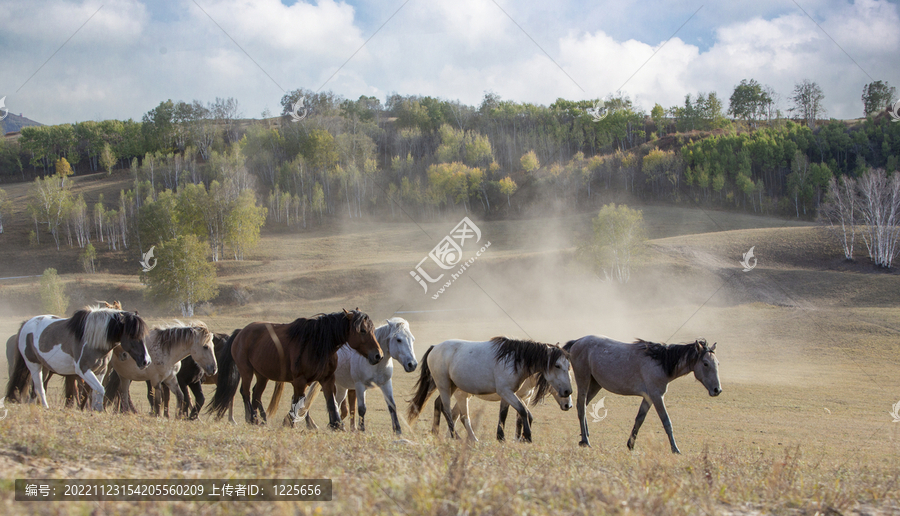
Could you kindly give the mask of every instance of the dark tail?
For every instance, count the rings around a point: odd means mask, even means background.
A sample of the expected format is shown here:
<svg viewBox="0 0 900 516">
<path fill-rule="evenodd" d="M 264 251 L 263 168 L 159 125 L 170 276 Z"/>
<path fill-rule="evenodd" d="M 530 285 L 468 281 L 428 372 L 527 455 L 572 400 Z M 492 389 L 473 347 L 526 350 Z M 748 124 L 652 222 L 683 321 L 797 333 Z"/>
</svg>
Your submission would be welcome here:
<svg viewBox="0 0 900 516">
<path fill-rule="evenodd" d="M 221 419 L 228 410 L 238 389 L 240 377 L 236 364 L 232 355 L 232 349 L 233 341 L 242 329 L 237 329 L 231 335 L 226 342 L 221 354 L 221 358 L 218 364 L 218 375 L 215 393 L 207 411 L 207 413 L 215 415 L 216 419 Z"/>
<path fill-rule="evenodd" d="M 436 388 L 435 383 L 431 374 L 427 359 L 434 346 L 431 346 L 423 356 L 420 362 L 421 366 L 420 375 L 415 387 L 415 394 L 410 403 L 407 414 L 407 419 L 410 424 L 414 423 L 418 417 L 422 408 Z"/>
<path fill-rule="evenodd" d="M 30 377 L 30 373 L 20 352 L 17 350 L 15 354 L 13 372 L 9 378 L 6 393 L 6 400 L 13 402 L 22 402 L 19 396 L 24 395 L 29 383 Z"/>
<path fill-rule="evenodd" d="M 278 407 L 284 388 L 284 382 L 276 382 L 275 388 L 266 411 L 270 415 L 275 413 Z"/>
<path fill-rule="evenodd" d="M 571 350 L 573 346 L 577 341 L 578 340 L 573 340 L 568 342 L 564 345 L 562 349 L 567 352 L 571 352 Z"/>
</svg>

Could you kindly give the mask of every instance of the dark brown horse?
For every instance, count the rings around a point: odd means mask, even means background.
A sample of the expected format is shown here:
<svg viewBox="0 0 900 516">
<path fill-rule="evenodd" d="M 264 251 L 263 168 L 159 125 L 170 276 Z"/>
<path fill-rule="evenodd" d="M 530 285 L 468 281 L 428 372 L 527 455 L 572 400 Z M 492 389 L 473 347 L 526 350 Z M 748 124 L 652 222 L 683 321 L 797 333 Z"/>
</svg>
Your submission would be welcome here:
<svg viewBox="0 0 900 516">
<path fill-rule="evenodd" d="M 257 425 L 266 421 L 267 417 L 261 401 L 262 394 L 269 380 L 292 383 L 294 390 L 289 418 L 291 425 L 299 419 L 306 402 L 306 389 L 311 382 L 319 382 L 325 395 L 329 416 L 329 426 L 334 429 L 341 428 L 341 419 L 337 411 L 335 399 L 335 372 L 337 365 L 337 351 L 345 342 L 374 365 L 384 357 L 375 336 L 373 323 L 368 315 L 358 310 L 319 314 L 310 318 L 299 318 L 291 323 L 283 324 L 260 322 L 251 323 L 231 337 L 225 346 L 230 352 L 226 352 L 220 365 L 217 387 L 209 411 L 221 418 L 232 405 L 239 379 L 247 421 Z M 257 379 L 251 398 L 250 387 L 254 374 Z"/>
</svg>

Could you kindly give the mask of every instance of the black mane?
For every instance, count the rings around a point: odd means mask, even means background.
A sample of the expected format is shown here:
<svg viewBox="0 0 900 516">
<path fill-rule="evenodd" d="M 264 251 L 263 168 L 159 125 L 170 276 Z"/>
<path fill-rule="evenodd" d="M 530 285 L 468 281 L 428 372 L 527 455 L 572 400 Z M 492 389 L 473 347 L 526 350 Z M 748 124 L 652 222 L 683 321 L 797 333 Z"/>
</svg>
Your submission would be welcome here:
<svg viewBox="0 0 900 516">
<path fill-rule="evenodd" d="M 708 351 L 706 339 L 699 339 L 691 343 L 669 345 L 651 342 L 640 339 L 637 339 L 633 344 L 644 345 L 646 355 L 658 362 L 667 376 L 672 377 L 680 364 L 686 364 L 690 367 L 693 367 L 701 357 L 704 351 Z"/>
<path fill-rule="evenodd" d="M 547 344 L 536 342 L 532 340 L 517 340 L 500 336 L 490 339 L 496 348 L 495 358 L 498 362 L 505 361 L 512 364 L 515 371 L 524 370 L 527 376 L 539 374 L 536 390 L 532 400 L 532 406 L 540 401 L 547 393 L 550 387 L 544 375 L 549 365 L 562 358 L 568 358 L 568 353 L 561 348 Z"/>
<path fill-rule="evenodd" d="M 118 311 L 120 312 L 111 312 L 107 328 L 107 339 L 109 343 L 121 342 L 122 337 L 127 337 L 133 340 L 140 340 L 146 337 L 149 329 L 148 326 L 140 316 L 132 312 Z"/>
<path fill-rule="evenodd" d="M 297 366 L 302 362 L 309 364 L 317 364 L 317 375 L 325 368 L 329 361 L 330 355 L 334 354 L 348 339 L 351 329 L 357 332 L 365 331 L 374 333 L 374 326 L 368 315 L 357 310 L 346 312 L 337 312 L 329 314 L 320 313 L 308 318 L 298 318 L 290 324 L 286 332 L 288 340 L 293 344 L 301 346 L 301 352 L 297 359 Z"/>
</svg>

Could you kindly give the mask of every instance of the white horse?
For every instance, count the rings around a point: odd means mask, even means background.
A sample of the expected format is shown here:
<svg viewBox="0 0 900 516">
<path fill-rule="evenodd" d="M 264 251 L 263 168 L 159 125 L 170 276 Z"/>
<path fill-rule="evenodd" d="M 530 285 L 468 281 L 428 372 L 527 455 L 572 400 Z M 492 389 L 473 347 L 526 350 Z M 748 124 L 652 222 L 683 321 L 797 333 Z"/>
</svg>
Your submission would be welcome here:
<svg viewBox="0 0 900 516">
<path fill-rule="evenodd" d="M 699 339 L 692 343 L 672 345 L 667 345 L 640 340 L 633 343 L 620 342 L 606 337 L 590 335 L 567 343 L 564 347 L 572 356 L 574 374 L 578 388 L 577 411 L 581 427 L 581 446 L 590 446 L 588 428 L 585 417 L 586 404 L 590 402 L 602 388 L 619 395 L 639 396 L 643 397 L 627 447 L 632 451 L 639 430 L 652 404 L 656 409 L 669 440 L 672 452 L 680 453 L 674 438 L 671 422 L 663 400 L 669 383 L 675 379 L 693 372 L 696 379 L 706 387 L 710 396 L 718 396 L 722 391 L 718 375 L 718 361 L 715 355 L 716 343 L 709 347 L 706 340 Z"/>
<path fill-rule="evenodd" d="M 528 377 L 539 375 L 536 398 L 541 400 L 551 386 L 556 389 L 560 396 L 567 397 L 573 394 L 569 374 L 570 365 L 567 352 L 556 346 L 532 341 L 515 340 L 504 337 L 495 337 L 489 341 L 477 342 L 458 340 L 449 340 L 432 347 L 424 355 L 420 376 L 415 388 L 415 394 L 408 410 L 408 418 L 411 423 L 415 421 L 424 405 L 436 389 L 440 392 L 441 408 L 453 436 L 458 438 L 451 412 L 451 398 L 458 389 L 473 395 L 484 395 L 494 393 L 516 410 L 523 421 L 523 441 L 531 442 L 531 422 L 533 418 L 525 405 L 516 393 Z M 470 437 L 474 438 L 468 415 L 468 396 L 460 402 L 460 414 Z"/>
<path fill-rule="evenodd" d="M 335 401 L 344 409 L 344 403 L 349 391 L 351 406 L 355 396 L 359 418 L 359 431 L 365 431 L 366 398 L 365 394 L 367 389 L 377 385 L 381 390 L 390 413 L 394 432 L 401 435 L 401 428 L 393 395 L 392 384 L 393 365 L 391 359 L 397 360 L 404 368 L 405 372 L 413 372 L 418 365 L 413 346 L 415 339 L 406 320 L 396 316 L 375 329 L 375 336 L 384 354 L 384 358 L 374 366 L 346 345 L 337 350 L 338 364 L 335 373 L 335 382 L 336 386 Z M 308 428 L 318 428 L 308 411 L 319 390 L 318 381 L 311 384 L 304 411 L 297 418 L 305 416 Z M 273 394 L 267 412 L 272 415 L 277 408 L 283 388 L 283 383 L 278 383 Z M 351 408 L 351 427 L 356 428 L 355 417 Z"/>
<path fill-rule="evenodd" d="M 540 375 L 534 375 L 527 378 L 516 393 L 523 402 L 529 403 L 533 406 L 539 401 L 536 395 L 538 384 L 540 380 Z M 509 405 L 502 400 L 500 396 L 495 393 L 491 394 L 475 395 L 480 399 L 492 402 L 500 401 L 501 405 L 497 433 L 497 439 L 502 442 L 505 438 L 504 428 L 508 413 Z M 460 405 L 468 402 L 467 398 L 474 396 L 461 390 L 457 390 L 454 395 L 456 401 L 453 405 L 451 413 L 455 423 L 461 415 Z M 556 390 L 551 387 L 550 393 L 563 411 L 571 410 L 573 404 L 571 395 L 566 397 L 560 396 Z M 441 397 L 437 397 L 434 406 L 433 433 L 438 435 L 442 408 Z M 522 418 L 517 415 L 516 432 L 516 439 L 520 438 L 523 426 Z M 470 438 L 477 440 L 473 433 L 469 433 Z M 467 431 L 471 432 L 470 427 L 466 426 Z"/>
</svg>

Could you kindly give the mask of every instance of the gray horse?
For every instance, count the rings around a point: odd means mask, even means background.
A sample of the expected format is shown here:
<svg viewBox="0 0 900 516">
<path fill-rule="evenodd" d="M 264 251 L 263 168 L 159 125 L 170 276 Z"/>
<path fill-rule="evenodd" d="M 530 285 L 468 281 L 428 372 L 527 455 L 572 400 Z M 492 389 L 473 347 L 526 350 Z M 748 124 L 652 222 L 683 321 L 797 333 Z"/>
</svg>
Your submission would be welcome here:
<svg viewBox="0 0 900 516">
<path fill-rule="evenodd" d="M 655 407 L 670 441 L 672 452 L 680 453 L 675 441 L 671 423 L 664 404 L 668 383 L 691 372 L 708 390 L 710 396 L 718 396 L 722 391 L 718 375 L 718 361 L 714 353 L 716 345 L 708 346 L 706 340 L 700 339 L 690 344 L 667 345 L 640 340 L 630 344 L 604 337 L 591 335 L 567 343 L 564 348 L 570 355 L 578 392 L 576 407 L 581 428 L 581 446 L 590 446 L 588 429 L 585 417 L 586 404 L 592 400 L 602 388 L 619 395 L 639 396 L 643 398 L 627 446 L 629 450 L 633 449 L 637 434 L 649 410 L 651 403 Z"/>
</svg>

